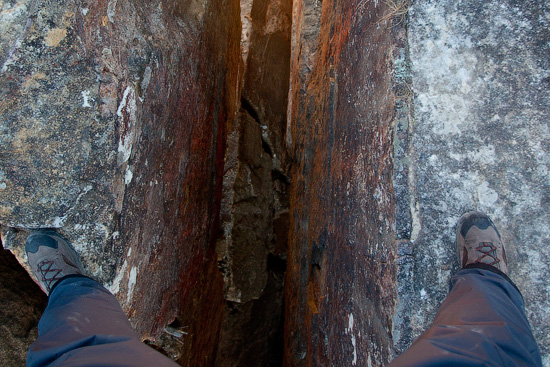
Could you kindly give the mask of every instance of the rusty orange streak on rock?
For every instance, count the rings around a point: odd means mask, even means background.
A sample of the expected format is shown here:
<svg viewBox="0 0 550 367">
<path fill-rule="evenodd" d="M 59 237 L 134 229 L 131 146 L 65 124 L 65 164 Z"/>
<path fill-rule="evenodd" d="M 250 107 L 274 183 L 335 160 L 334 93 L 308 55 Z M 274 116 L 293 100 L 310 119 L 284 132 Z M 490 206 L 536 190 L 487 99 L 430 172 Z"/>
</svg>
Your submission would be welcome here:
<svg viewBox="0 0 550 367">
<path fill-rule="evenodd" d="M 379 21 L 385 10 L 385 5 L 375 6 L 375 2 L 350 2 L 330 0 L 322 2 L 322 11 L 315 20 L 310 15 L 315 4 L 306 0 L 299 0 L 295 5 L 294 20 L 296 29 L 291 72 L 292 91 L 291 95 L 290 154 L 294 162 L 292 170 L 288 267 L 285 282 L 285 366 L 364 366 L 369 358 L 374 366 L 386 363 L 391 342 L 391 323 L 396 297 L 395 281 L 396 271 L 393 220 L 394 204 L 392 186 L 392 120 L 394 99 L 391 89 L 391 38 L 389 25 Z M 319 24 L 318 37 L 313 37 Z"/>
</svg>

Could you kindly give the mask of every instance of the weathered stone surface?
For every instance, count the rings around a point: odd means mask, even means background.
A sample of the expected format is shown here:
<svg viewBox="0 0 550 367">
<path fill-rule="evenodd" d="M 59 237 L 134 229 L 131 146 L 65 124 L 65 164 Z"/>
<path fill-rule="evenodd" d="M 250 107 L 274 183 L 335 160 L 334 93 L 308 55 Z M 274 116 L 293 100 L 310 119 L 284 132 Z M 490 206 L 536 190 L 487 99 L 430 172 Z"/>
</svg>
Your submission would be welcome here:
<svg viewBox="0 0 550 367">
<path fill-rule="evenodd" d="M 549 110 L 548 5 L 533 1 L 415 1 L 407 41 L 402 14 L 409 2 L 296 0 L 292 8 L 289 0 L 242 1 L 247 30 L 241 33 L 237 0 L 157 1 L 91 1 L 11 0 L 0 3 L 0 223 L 3 241 L 24 265 L 22 246 L 30 228 L 58 227 L 82 253 L 87 270 L 116 294 L 139 334 L 184 365 L 274 366 L 281 365 L 283 282 L 285 278 L 285 365 L 381 365 L 403 349 L 428 326 L 447 289 L 449 276 L 456 270 L 453 226 L 464 209 L 477 208 L 492 214 L 511 247 L 512 277 L 524 291 L 529 316 L 549 367 L 548 308 L 548 191 Z M 3 337 L 20 351 L 7 357 L 19 361 L 33 333 Z M 37 318 L 15 318 L 27 333 Z M 399 251 L 399 283 L 396 279 L 396 247 Z M 392 141 L 396 160 L 392 186 Z M 392 325 L 398 284 L 400 300 Z M 394 215 L 393 186 L 398 198 Z"/>
<path fill-rule="evenodd" d="M 224 274 L 226 303 L 218 347 L 216 366 L 280 366 L 282 361 L 283 315 L 283 287 L 288 231 L 288 162 L 284 142 L 289 80 L 291 21 L 291 1 L 275 1 L 257 0 L 250 4 L 249 15 L 244 17 L 249 26 L 243 29 L 243 37 L 248 45 L 243 46 L 246 62 L 241 96 L 242 108 L 229 131 L 225 162 L 224 186 L 221 213 L 223 232 L 217 247 L 220 271 Z"/>
<path fill-rule="evenodd" d="M 320 2 L 304 0 L 294 2 L 289 131 L 287 137 L 293 163 L 291 174 L 289 255 L 285 286 L 285 366 L 353 366 L 382 365 L 390 358 L 392 343 L 392 318 L 396 300 L 396 253 L 394 226 L 394 204 L 392 186 L 392 123 L 394 100 L 391 84 L 392 43 L 390 33 L 390 23 L 383 20 L 389 8 L 383 2 L 351 1 L 326 1 Z"/>
<path fill-rule="evenodd" d="M 0 112 L 2 116 L 1 155 L 2 159 L 0 216 L 4 235 L 11 228 L 61 227 L 69 223 L 75 226 L 84 220 L 71 220 L 77 216 L 88 216 L 91 211 L 97 220 L 90 228 L 78 227 L 75 231 L 75 244 L 78 248 L 86 245 L 76 238 L 88 235 L 102 240 L 110 234 L 109 228 L 113 215 L 101 205 L 108 200 L 121 199 L 110 181 L 115 175 L 116 149 L 110 149 L 116 133 L 114 123 L 108 124 L 93 106 L 107 105 L 107 101 L 101 102 L 98 93 L 98 74 L 92 58 L 80 44 L 77 27 L 83 16 L 75 3 L 24 1 L 14 1 L 11 8 L 3 7 L 3 15 L 17 10 L 24 16 L 24 25 L 17 34 L 3 33 L 2 43 L 8 43 L 9 53 L 2 55 Z M 116 116 L 116 95 L 108 103 Z M 90 270 L 97 276 L 104 270 L 94 266 Z M 106 272 L 114 264 L 114 259 L 105 263 Z M 15 247 L 6 236 L 5 246 Z M 98 167 L 92 173 L 90 167 Z"/>
<path fill-rule="evenodd" d="M 532 1 L 419 1 L 413 3 L 410 19 L 409 36 L 414 96 L 414 119 L 410 121 L 410 148 L 402 163 L 407 164 L 410 195 L 397 198 L 411 204 L 410 242 L 404 241 L 400 253 L 400 306 L 396 318 L 396 347 L 400 352 L 429 325 L 440 303 L 447 293 L 449 278 L 457 269 L 454 228 L 459 217 L 466 210 L 474 208 L 487 212 L 496 221 L 507 244 L 512 278 L 523 292 L 527 313 L 542 352 L 545 366 L 550 366 L 549 307 L 550 231 L 549 185 L 550 113 L 550 33 L 549 28 L 550 10 L 548 2 Z"/>
<path fill-rule="evenodd" d="M 226 162 L 226 177 L 224 191 L 227 202 L 224 202 L 222 217 L 225 233 L 218 245 L 219 267 L 224 275 L 225 283 L 225 298 L 229 301 L 240 303 L 245 303 L 260 296 L 267 282 L 267 258 L 272 243 L 273 199 L 271 174 L 272 168 L 271 157 L 262 150 L 261 126 L 244 111 L 237 118 L 234 129 L 228 138 L 228 153 L 237 153 L 235 157 L 228 156 Z"/>
<path fill-rule="evenodd" d="M 0 249 L 0 341 L 0 359 L 3 365 L 13 367 L 26 365 L 26 354 L 28 349 L 37 336 L 37 327 L 39 319 L 46 304 L 46 297 L 18 263 L 14 256 L 7 250 Z"/>
<path fill-rule="evenodd" d="M 221 195 L 226 122 L 234 118 L 239 96 L 237 79 L 241 68 L 239 6 L 237 1 L 30 1 L 5 1 L 1 10 L 4 19 L 14 14 L 10 32 L 2 33 L 2 67 L 0 77 L 0 157 L 2 161 L 0 176 L 0 220 L 4 242 L 25 263 L 21 248 L 29 229 L 40 227 L 58 227 L 82 254 L 86 269 L 116 294 L 138 332 L 153 342 L 174 319 L 187 333 L 176 343 L 185 347 L 168 351 L 184 365 L 211 364 L 223 312 L 223 280 L 217 268 L 214 239 Z"/>
</svg>

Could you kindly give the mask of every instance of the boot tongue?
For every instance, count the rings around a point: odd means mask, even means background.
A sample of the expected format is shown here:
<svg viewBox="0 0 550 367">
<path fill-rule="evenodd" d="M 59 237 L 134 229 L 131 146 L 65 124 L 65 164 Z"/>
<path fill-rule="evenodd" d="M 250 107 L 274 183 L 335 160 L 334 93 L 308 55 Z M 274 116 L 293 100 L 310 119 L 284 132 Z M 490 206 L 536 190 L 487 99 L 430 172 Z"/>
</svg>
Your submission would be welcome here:
<svg viewBox="0 0 550 367">
<path fill-rule="evenodd" d="M 480 256 L 476 262 L 479 262 L 495 266 L 495 265 L 499 263 L 500 261 L 497 256 L 496 252 L 497 248 L 490 242 L 481 242 L 476 249 L 480 254 Z"/>
</svg>

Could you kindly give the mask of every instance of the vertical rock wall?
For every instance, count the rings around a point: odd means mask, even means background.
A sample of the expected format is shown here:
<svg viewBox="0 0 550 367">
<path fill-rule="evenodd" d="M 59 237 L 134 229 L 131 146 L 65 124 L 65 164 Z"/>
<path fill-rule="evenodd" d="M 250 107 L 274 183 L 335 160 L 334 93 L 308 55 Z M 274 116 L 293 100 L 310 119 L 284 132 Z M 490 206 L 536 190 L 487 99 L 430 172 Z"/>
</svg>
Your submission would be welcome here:
<svg viewBox="0 0 550 367">
<path fill-rule="evenodd" d="M 288 231 L 288 163 L 284 140 L 288 94 L 289 76 L 292 1 L 275 1 L 257 0 L 252 2 L 249 18 L 248 41 L 245 56 L 245 70 L 241 100 L 241 110 L 229 131 L 225 166 L 224 191 L 222 210 L 223 233 L 218 244 L 219 266 L 224 275 L 226 304 L 216 366 L 280 366 L 282 357 L 283 317 L 283 287 Z"/>
<path fill-rule="evenodd" d="M 378 1 L 322 1 L 297 0 L 294 4 L 289 127 L 287 137 L 292 163 L 290 201 L 290 229 L 288 263 L 285 284 L 285 366 L 355 366 L 382 365 L 390 358 L 392 344 L 391 321 L 396 301 L 396 274 L 394 232 L 394 205 L 392 185 L 392 121 L 394 105 L 390 73 L 392 44 L 386 4 Z"/>
</svg>

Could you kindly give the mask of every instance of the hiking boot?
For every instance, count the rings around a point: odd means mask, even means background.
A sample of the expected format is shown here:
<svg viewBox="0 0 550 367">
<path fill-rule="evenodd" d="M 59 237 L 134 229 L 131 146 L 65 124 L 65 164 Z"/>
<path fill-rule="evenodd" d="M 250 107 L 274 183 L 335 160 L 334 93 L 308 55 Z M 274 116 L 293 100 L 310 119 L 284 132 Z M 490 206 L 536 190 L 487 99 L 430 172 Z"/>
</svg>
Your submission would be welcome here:
<svg viewBox="0 0 550 367">
<path fill-rule="evenodd" d="M 507 259 L 504 247 L 499 233 L 494 224 L 488 216 L 483 213 L 475 211 L 471 211 L 464 214 L 460 219 L 457 226 L 457 246 L 459 259 L 463 268 L 471 264 L 477 264 L 481 263 L 493 266 L 506 274 L 508 273 Z"/>
<path fill-rule="evenodd" d="M 50 229 L 42 229 L 34 232 L 27 238 L 25 249 L 26 250 L 29 264 L 43 291 L 48 295 L 55 284 L 62 278 L 68 275 L 73 275 L 77 274 L 82 275 L 85 273 L 78 254 L 76 252 L 63 237 L 54 230 Z"/>
</svg>

